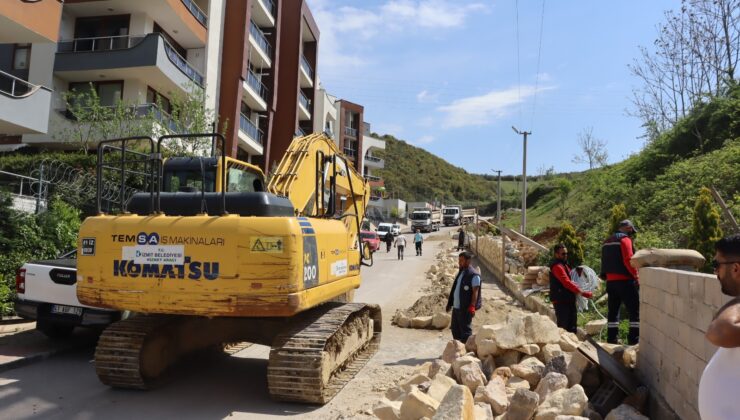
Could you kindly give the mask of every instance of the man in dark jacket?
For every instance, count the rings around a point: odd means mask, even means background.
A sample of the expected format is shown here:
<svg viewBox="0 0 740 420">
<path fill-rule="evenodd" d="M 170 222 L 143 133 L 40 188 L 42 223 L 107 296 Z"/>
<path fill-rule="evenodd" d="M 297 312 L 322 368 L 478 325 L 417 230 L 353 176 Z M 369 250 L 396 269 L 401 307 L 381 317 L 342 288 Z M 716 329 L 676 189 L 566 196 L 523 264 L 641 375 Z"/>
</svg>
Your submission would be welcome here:
<svg viewBox="0 0 740 420">
<path fill-rule="evenodd" d="M 587 291 L 581 291 L 577 284 L 574 283 L 570 277 L 571 270 L 567 263 L 567 248 L 561 243 L 554 246 L 554 257 L 549 266 L 550 270 L 549 278 L 550 280 L 550 298 L 553 304 L 555 310 L 557 321 L 557 326 L 564 329 L 569 332 L 576 333 L 577 327 L 576 295 L 581 295 L 589 300 L 592 296 L 592 293 Z"/>
<path fill-rule="evenodd" d="M 608 307 L 607 342 L 616 344 L 617 340 L 620 314 L 620 308 L 623 302 L 626 307 L 629 315 L 630 325 L 628 336 L 628 345 L 638 344 L 639 338 L 639 280 L 637 270 L 630 265 L 630 260 L 634 254 L 635 250 L 631 237 L 637 230 L 630 220 L 622 220 L 619 225 L 618 231 L 608 238 L 602 246 L 601 265 L 601 278 L 606 280 L 606 290 L 608 294 Z"/>
<path fill-rule="evenodd" d="M 459 232 L 458 239 L 458 245 L 457 249 L 458 251 L 466 249 L 465 248 L 465 234 L 464 227 L 460 227 L 458 231 Z"/>
<path fill-rule="evenodd" d="M 448 311 L 452 310 L 451 327 L 453 338 L 464 343 L 465 343 L 472 333 L 472 319 L 475 315 L 475 311 L 481 308 L 482 300 L 480 289 L 481 283 L 480 272 L 469 264 L 473 254 L 467 251 L 465 251 L 459 254 L 459 272 L 453 284 L 450 292 L 446 309 Z"/>
</svg>

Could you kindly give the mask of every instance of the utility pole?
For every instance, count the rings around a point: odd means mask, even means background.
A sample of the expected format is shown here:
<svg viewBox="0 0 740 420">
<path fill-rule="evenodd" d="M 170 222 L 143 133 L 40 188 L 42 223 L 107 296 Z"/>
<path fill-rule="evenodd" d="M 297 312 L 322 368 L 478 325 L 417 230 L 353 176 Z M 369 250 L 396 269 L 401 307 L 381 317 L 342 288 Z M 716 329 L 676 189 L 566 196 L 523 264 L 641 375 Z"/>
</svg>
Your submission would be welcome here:
<svg viewBox="0 0 740 420">
<path fill-rule="evenodd" d="M 501 170 L 493 170 L 491 171 L 497 173 L 498 178 L 497 187 L 497 225 L 500 225 L 501 221 Z"/>
<path fill-rule="evenodd" d="M 526 167 L 527 145 L 527 137 L 533 133 L 531 132 L 523 131 L 519 131 L 516 127 L 512 126 L 513 131 L 523 136 L 523 174 L 522 207 L 522 212 L 521 233 L 526 236 L 526 202 L 527 188 Z"/>
</svg>

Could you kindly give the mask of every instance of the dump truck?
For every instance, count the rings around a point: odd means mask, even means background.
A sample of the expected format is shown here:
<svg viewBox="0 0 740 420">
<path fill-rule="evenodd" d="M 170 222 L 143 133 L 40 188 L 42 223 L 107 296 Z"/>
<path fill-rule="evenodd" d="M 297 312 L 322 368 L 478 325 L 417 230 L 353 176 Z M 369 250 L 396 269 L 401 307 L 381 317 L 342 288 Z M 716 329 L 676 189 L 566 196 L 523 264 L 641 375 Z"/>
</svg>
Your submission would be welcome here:
<svg viewBox="0 0 740 420">
<path fill-rule="evenodd" d="M 463 207 L 459 205 L 451 205 L 449 206 L 445 206 L 443 212 L 443 221 L 445 226 L 460 226 L 460 225 L 474 222 L 476 213 L 476 209 L 473 208 L 469 209 L 463 209 Z"/>
<path fill-rule="evenodd" d="M 418 229 L 423 232 L 427 232 L 438 231 L 442 222 L 442 212 L 439 210 L 434 210 L 422 207 L 416 207 L 411 214 L 411 226 L 413 231 Z"/>
<path fill-rule="evenodd" d="M 181 169 L 162 176 L 164 144 L 169 141 L 185 142 L 205 135 L 166 135 L 155 141 L 149 137 L 102 141 L 98 151 L 98 184 L 108 171 L 123 184 L 133 179 L 139 191 L 117 204 L 117 212 L 104 212 L 98 195 L 98 215 L 86 218 L 79 231 L 77 298 L 85 305 L 130 311 L 136 315 L 110 325 L 100 336 L 93 361 L 99 381 L 116 388 L 149 389 L 185 354 L 229 343 L 244 341 L 271 346 L 266 378 L 270 395 L 276 400 L 323 404 L 331 400 L 378 349 L 381 330 L 381 310 L 376 304 L 352 303 L 354 291 L 361 284 L 360 266 L 373 264 L 371 254 L 360 238 L 360 226 L 371 189 L 326 135 L 318 134 L 295 138 L 266 185 L 264 173 L 256 166 L 215 154 L 215 150 L 225 150 L 225 139 L 220 134 L 209 134 L 213 140 L 211 157 L 180 158 Z"/>
</svg>

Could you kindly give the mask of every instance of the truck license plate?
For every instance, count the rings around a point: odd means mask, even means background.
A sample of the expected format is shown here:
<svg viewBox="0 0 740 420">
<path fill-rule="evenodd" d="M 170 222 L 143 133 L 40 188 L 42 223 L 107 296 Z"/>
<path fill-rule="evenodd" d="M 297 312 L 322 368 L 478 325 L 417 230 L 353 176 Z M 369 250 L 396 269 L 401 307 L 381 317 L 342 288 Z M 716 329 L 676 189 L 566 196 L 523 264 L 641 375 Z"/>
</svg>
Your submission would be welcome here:
<svg viewBox="0 0 740 420">
<path fill-rule="evenodd" d="M 51 313 L 60 314 L 66 314 L 80 316 L 82 315 L 83 308 L 63 305 L 55 305 L 57 304 L 53 305 L 52 304 Z"/>
</svg>

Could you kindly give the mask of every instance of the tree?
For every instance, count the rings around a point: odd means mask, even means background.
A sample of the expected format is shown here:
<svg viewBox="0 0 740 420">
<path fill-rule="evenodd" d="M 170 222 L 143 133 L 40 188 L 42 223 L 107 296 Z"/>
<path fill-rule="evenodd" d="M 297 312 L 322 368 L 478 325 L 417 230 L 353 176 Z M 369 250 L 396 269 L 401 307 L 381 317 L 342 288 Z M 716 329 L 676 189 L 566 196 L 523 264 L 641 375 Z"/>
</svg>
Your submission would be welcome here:
<svg viewBox="0 0 740 420">
<path fill-rule="evenodd" d="M 577 141 L 582 153 L 573 157 L 572 162 L 577 164 L 586 163 L 589 165 L 589 169 L 593 169 L 598 166 L 602 166 L 606 165 L 608 157 L 608 153 L 606 149 L 607 142 L 601 139 L 596 138 L 593 133 L 593 127 L 587 127 L 579 133 Z"/>
<path fill-rule="evenodd" d="M 559 178 L 556 182 L 556 190 L 558 195 L 559 217 L 561 221 L 565 220 L 567 210 L 568 206 L 568 197 L 573 187 L 572 182 L 567 179 L 563 178 Z"/>
<path fill-rule="evenodd" d="M 205 107 L 206 96 L 203 89 L 194 85 L 185 86 L 187 93 L 174 93 L 169 100 L 168 112 L 164 111 L 161 97 L 153 104 L 133 104 L 118 100 L 112 105 L 103 105 L 94 87 L 91 83 L 89 87 L 72 90 L 62 94 L 67 110 L 67 118 L 74 120 L 56 135 L 61 141 L 73 144 L 86 154 L 95 149 L 100 140 L 140 136 L 150 136 L 154 138 L 165 134 L 188 133 L 205 133 L 212 132 L 217 123 L 214 111 Z M 201 155 L 210 151 L 211 138 L 205 138 L 185 141 L 171 141 L 165 144 L 167 154 L 180 156 Z M 222 125 L 222 130 L 226 129 L 227 122 Z"/>
<path fill-rule="evenodd" d="M 634 115 L 639 117 L 648 131 L 648 140 L 654 140 L 659 134 L 672 127 L 696 105 L 709 97 L 718 96 L 734 83 L 740 50 L 740 0 L 682 0 L 680 10 L 665 12 L 665 21 L 658 26 L 659 36 L 655 41 L 653 50 L 641 47 L 639 56 L 629 68 L 632 74 L 639 79 L 641 86 L 633 90 Z"/>
<path fill-rule="evenodd" d="M 613 206 L 610 213 L 609 224 L 609 230 L 606 236 L 610 236 L 615 233 L 619 229 L 619 225 L 621 221 L 627 219 L 628 215 L 627 214 L 625 205 L 622 203 Z"/>
<path fill-rule="evenodd" d="M 700 252 L 706 259 L 704 270 L 709 272 L 710 266 L 710 262 L 714 254 L 714 246 L 715 242 L 722 238 L 722 231 L 720 227 L 720 213 L 713 201 L 711 192 L 707 187 L 702 187 L 696 200 L 693 212 L 693 218 L 692 229 L 689 242 L 690 247 Z"/>
<path fill-rule="evenodd" d="M 558 236 L 558 243 L 561 243 L 565 245 L 568 251 L 568 256 L 567 260 L 569 266 L 574 267 L 581 265 L 584 259 L 584 246 L 582 241 L 578 236 L 574 227 L 565 221 L 561 226 L 560 232 Z"/>
</svg>

